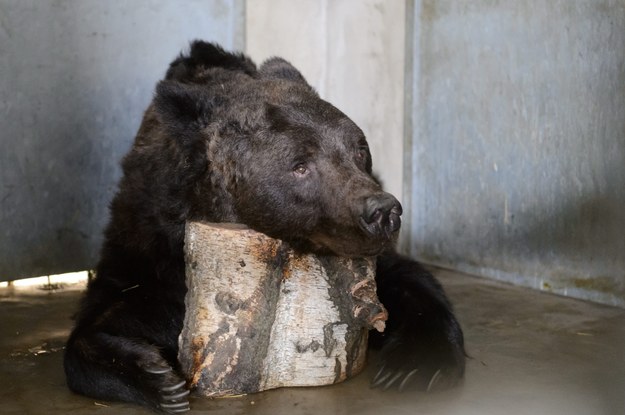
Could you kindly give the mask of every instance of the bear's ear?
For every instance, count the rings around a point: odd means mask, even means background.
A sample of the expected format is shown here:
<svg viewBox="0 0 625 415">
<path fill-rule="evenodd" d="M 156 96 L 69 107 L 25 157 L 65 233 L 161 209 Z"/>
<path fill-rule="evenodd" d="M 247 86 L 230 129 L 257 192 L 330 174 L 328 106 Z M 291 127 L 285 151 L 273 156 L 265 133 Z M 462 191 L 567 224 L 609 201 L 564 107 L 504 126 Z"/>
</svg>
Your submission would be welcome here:
<svg viewBox="0 0 625 415">
<path fill-rule="evenodd" d="M 193 85 L 184 84 L 174 81 L 161 81 L 157 86 L 154 101 L 154 105 L 156 110 L 166 127 L 178 132 L 195 130 L 198 131 L 207 126 L 210 121 L 213 110 L 218 103 L 216 98 L 210 97 L 204 92 L 202 87 Z"/>
<path fill-rule="evenodd" d="M 253 77 L 256 76 L 256 66 L 252 60 L 243 54 L 227 52 L 222 48 L 216 44 L 196 40 L 191 43 L 189 54 L 182 54 L 175 60 L 171 63 L 166 75 L 165 79 L 170 80 L 177 80 L 188 83 L 193 81 L 197 75 L 208 68 L 221 68 L 233 71 L 242 72 Z"/>
<path fill-rule="evenodd" d="M 261 77 L 267 79 L 286 80 L 300 83 L 310 87 L 310 86 L 300 72 L 295 67 L 285 60 L 279 57 L 275 57 L 269 59 L 262 64 L 259 70 Z"/>
</svg>

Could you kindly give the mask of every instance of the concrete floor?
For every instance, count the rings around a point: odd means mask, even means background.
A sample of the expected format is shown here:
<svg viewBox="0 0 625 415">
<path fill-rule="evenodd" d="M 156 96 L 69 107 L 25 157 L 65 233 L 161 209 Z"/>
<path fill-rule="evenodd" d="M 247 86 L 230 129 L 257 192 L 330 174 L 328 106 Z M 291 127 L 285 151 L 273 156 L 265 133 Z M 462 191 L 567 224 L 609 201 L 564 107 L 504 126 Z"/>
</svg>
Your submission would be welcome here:
<svg viewBox="0 0 625 415">
<path fill-rule="evenodd" d="M 370 364 L 366 372 L 345 383 L 327 387 L 276 390 L 237 398 L 211 400 L 191 398 L 192 413 L 229 414 L 315 415 L 370 414 L 476 414 L 625 415 L 625 311 L 536 292 L 442 270 L 435 270 L 446 287 L 464 327 L 470 359 L 464 384 L 453 390 L 430 394 L 385 392 L 369 389 L 368 383 L 373 371 Z M 35 290 L 0 290 L 0 313 L 3 318 L 0 327 L 0 414 L 144 414 L 149 412 L 131 405 L 102 402 L 74 395 L 66 389 L 62 369 L 62 347 L 71 325 L 70 319 L 81 291 L 76 288 L 49 293 Z"/>
</svg>

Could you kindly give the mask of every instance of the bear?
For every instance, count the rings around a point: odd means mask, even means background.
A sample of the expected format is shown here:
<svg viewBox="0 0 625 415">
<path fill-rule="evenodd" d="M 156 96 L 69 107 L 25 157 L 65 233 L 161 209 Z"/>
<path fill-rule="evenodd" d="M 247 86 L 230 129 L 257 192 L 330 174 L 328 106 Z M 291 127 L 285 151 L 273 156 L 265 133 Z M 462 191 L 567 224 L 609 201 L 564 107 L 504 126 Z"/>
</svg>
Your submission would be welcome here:
<svg viewBox="0 0 625 415">
<path fill-rule="evenodd" d="M 122 162 L 123 175 L 113 200 L 95 277 L 88 283 L 64 351 L 64 367 L 68 387 L 74 392 L 99 399 L 137 403 L 162 413 L 181 413 L 190 409 L 187 384 L 177 363 L 178 341 L 185 314 L 185 294 L 184 232 L 186 220 L 239 223 L 283 241 L 299 252 L 352 257 L 375 256 L 377 292 L 389 315 L 385 333 L 370 336 L 370 347 L 378 349 L 378 370 L 372 381 L 372 387 L 421 390 L 453 386 L 463 378 L 466 358 L 463 333 L 440 283 L 417 262 L 396 252 L 395 246 L 403 209 L 395 197 L 383 191 L 379 181 L 373 176 L 371 155 L 363 131 L 343 113 L 319 96 L 297 69 L 284 59 L 272 57 L 259 66 L 242 53 L 230 52 L 213 43 L 195 41 L 171 63 L 144 116 L 131 149 Z"/>
</svg>

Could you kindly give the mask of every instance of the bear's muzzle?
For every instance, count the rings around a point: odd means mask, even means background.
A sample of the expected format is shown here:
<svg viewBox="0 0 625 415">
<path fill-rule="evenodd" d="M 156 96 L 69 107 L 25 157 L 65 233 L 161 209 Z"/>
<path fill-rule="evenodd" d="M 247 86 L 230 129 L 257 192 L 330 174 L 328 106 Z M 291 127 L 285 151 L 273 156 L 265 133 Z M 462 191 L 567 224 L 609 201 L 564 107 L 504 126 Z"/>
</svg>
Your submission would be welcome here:
<svg viewBox="0 0 625 415">
<path fill-rule="evenodd" d="M 361 227 L 369 236 L 381 239 L 390 240 L 399 229 L 401 225 L 401 221 L 402 207 L 398 200 L 390 194 L 384 192 L 369 197 L 364 200 L 362 212 L 359 219 L 359 223 Z"/>
</svg>

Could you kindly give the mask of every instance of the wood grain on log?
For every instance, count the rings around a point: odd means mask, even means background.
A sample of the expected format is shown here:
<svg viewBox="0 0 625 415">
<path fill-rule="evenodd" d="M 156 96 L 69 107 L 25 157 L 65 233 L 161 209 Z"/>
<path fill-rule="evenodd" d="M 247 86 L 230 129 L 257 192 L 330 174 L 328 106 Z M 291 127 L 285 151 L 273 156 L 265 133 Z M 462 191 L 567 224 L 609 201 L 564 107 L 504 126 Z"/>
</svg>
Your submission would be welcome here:
<svg viewBox="0 0 625 415">
<path fill-rule="evenodd" d="M 377 299 L 374 276 L 375 258 L 347 258 L 297 254 L 285 243 L 236 224 L 212 224 L 189 222 L 186 229 L 185 246 L 187 280 L 186 313 L 184 327 L 179 338 L 179 362 L 191 386 L 204 396 L 221 396 L 248 393 L 285 386 L 309 386 L 330 384 L 342 381 L 360 372 L 364 366 L 368 329 L 373 328 L 383 331 L 387 313 Z"/>
</svg>

